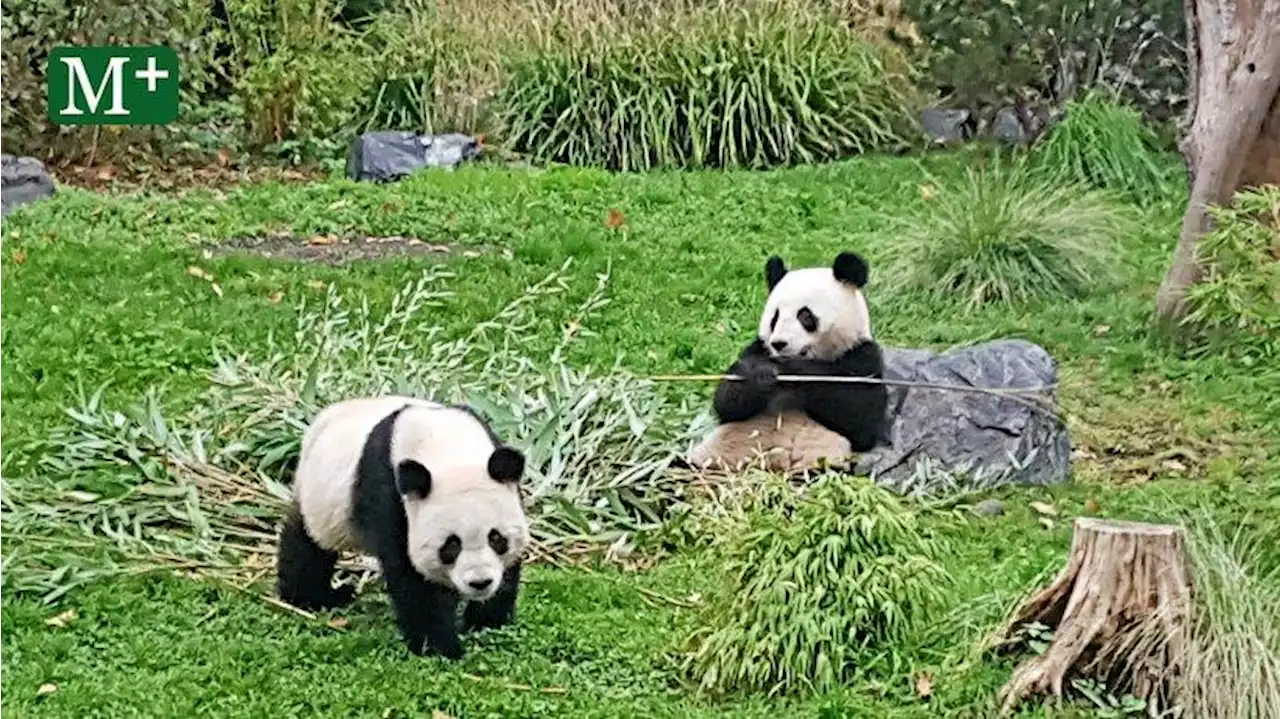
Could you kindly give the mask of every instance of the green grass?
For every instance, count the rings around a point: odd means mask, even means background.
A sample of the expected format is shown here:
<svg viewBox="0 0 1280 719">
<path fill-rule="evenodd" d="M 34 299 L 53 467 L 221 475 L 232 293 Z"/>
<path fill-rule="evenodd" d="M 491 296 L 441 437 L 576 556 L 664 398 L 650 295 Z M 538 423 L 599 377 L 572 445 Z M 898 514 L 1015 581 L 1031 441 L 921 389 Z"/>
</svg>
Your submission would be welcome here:
<svg viewBox="0 0 1280 719">
<path fill-rule="evenodd" d="M 964 717 L 988 715 L 1012 664 L 971 651 L 1027 586 L 1058 569 L 1070 543 L 1070 520 L 1094 499 L 1104 516 L 1176 522 L 1193 510 L 1259 537 L 1261 569 L 1280 565 L 1278 417 L 1265 375 L 1221 355 L 1180 358 L 1147 335 L 1154 293 L 1177 231 L 1181 196 L 1144 204 L 1140 230 L 1121 247 L 1129 273 L 1113 291 L 961 311 L 959 299 L 890 291 L 883 269 L 898 254 L 894 219 L 922 211 L 919 186 L 929 178 L 961 179 L 962 157 L 872 159 L 758 174 L 744 172 L 622 175 L 583 170 L 520 172 L 474 167 L 379 187 L 335 181 L 308 186 L 262 185 L 227 192 L 102 198 L 74 191 L 5 218 L 3 229 L 3 457 L 6 586 L 3 601 L 3 708 L 22 716 L 259 716 L 283 712 L 417 717 L 438 708 L 455 716 L 817 716 Z M 246 591 L 163 572 L 112 579 L 75 589 L 49 605 L 8 585 L 10 569 L 36 550 L 12 532 L 40 503 L 11 504 L 14 495 L 52 501 L 56 492 L 103 476 L 68 477 L 36 464 L 33 443 L 70 424 L 63 410 L 106 381 L 105 406 L 125 407 L 155 387 L 169 416 L 185 416 L 202 406 L 215 341 L 255 354 L 305 345 L 295 334 L 299 299 L 322 300 L 329 281 L 382 307 L 430 263 L 443 263 L 458 276 L 434 320 L 448 335 L 464 335 L 573 256 L 565 291 L 539 302 L 523 353 L 546 360 L 605 272 L 609 303 L 595 311 L 563 353 L 568 365 L 608 374 L 615 363 L 631 374 L 722 371 L 752 333 L 764 292 L 760 266 L 774 252 L 794 265 L 823 263 L 844 247 L 857 249 L 871 260 L 869 302 L 886 345 L 939 347 L 1016 335 L 1042 344 L 1061 361 L 1063 393 L 1079 455 L 1073 487 L 1000 490 L 1009 512 L 986 520 L 959 509 L 921 510 L 921 519 L 952 548 L 938 560 L 955 579 L 946 610 L 918 644 L 890 648 L 837 691 L 801 700 L 774 700 L 755 693 L 715 702 L 678 683 L 671 641 L 694 628 L 693 600 L 707 592 L 705 553 L 684 546 L 648 568 L 603 561 L 591 568 L 532 567 L 517 626 L 477 637 L 460 667 L 403 653 L 381 591 L 366 591 L 341 630 L 279 610 L 260 599 L 270 580 Z M 285 229 L 304 235 L 353 232 L 409 235 L 479 253 L 362 263 L 342 268 L 203 252 L 220 241 Z M 665 391 L 703 407 L 712 387 L 678 385 Z M 1027 505 L 1033 499 L 1054 504 L 1060 515 L 1048 528 Z M 934 677 L 930 700 L 917 697 L 914 682 L 924 672 Z M 1036 716 L 1089 716 L 1078 708 L 1026 710 Z M 45 621 L 72 608 L 78 615 L 62 628 Z M 611 208 L 626 216 L 619 228 L 605 223 Z M 222 295 L 188 267 L 211 273 Z M 38 698 L 45 682 L 58 691 Z"/>
</svg>

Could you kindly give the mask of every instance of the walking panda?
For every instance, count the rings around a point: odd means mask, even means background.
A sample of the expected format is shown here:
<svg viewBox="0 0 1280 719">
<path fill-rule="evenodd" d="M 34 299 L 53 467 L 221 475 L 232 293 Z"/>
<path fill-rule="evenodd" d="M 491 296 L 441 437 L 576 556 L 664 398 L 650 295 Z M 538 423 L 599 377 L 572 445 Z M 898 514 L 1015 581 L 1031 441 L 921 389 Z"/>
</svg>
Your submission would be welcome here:
<svg viewBox="0 0 1280 719">
<path fill-rule="evenodd" d="M 775 471 L 792 472 L 811 468 L 823 461 L 839 463 L 854 453 L 866 452 L 887 440 L 886 411 L 888 397 L 885 385 L 864 383 L 778 382 L 778 374 L 883 378 L 883 361 L 880 347 L 873 341 L 868 310 L 862 290 L 868 280 L 868 265 L 854 252 L 841 252 L 831 266 L 788 270 L 780 256 L 769 257 L 764 272 L 769 294 L 759 322 L 757 336 L 727 372 L 744 379 L 720 381 L 715 394 L 714 409 L 720 424 L 705 440 L 691 451 L 685 463 L 700 468 L 736 469 L 763 455 L 767 466 Z"/>
<path fill-rule="evenodd" d="M 335 564 L 341 551 L 365 552 L 378 558 L 401 634 L 411 653 L 435 653 L 454 660 L 464 656 L 459 629 L 501 626 L 513 621 L 524 552 L 530 535 L 518 487 L 526 464 L 522 453 L 506 445 L 467 407 L 449 406 L 407 397 L 391 396 L 341 401 L 322 410 L 305 432 L 294 482 L 295 501 L 282 530 L 278 560 L 278 590 L 283 600 L 305 609 L 340 607 L 354 600 L 354 589 L 332 587 Z M 460 603 L 466 603 L 460 628 L 456 611 Z"/>
</svg>

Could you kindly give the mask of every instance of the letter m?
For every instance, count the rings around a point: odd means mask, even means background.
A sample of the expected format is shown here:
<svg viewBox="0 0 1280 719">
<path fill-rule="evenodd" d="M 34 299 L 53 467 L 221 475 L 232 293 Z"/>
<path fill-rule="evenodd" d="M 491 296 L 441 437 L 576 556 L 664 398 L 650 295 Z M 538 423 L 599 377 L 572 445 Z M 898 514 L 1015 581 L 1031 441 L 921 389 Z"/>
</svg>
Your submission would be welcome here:
<svg viewBox="0 0 1280 719">
<path fill-rule="evenodd" d="M 102 114 L 107 115 L 129 115 L 129 111 L 123 106 L 123 68 L 129 61 L 129 57 L 113 57 L 109 59 L 108 66 L 96 90 L 93 87 L 81 57 L 64 57 L 60 60 L 66 65 L 69 73 L 67 84 L 67 104 L 61 113 L 65 115 L 81 115 L 85 114 L 76 104 L 77 86 L 84 97 L 90 114 L 96 113 L 107 88 L 111 89 L 111 106 Z"/>
</svg>

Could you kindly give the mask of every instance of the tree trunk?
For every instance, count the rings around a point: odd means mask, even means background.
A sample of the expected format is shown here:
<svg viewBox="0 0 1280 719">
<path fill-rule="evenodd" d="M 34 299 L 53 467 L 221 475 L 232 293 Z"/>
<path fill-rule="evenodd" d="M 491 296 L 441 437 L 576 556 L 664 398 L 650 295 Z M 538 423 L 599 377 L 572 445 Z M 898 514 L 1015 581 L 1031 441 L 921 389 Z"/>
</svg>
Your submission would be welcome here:
<svg viewBox="0 0 1280 719">
<path fill-rule="evenodd" d="M 1073 675 L 1101 677 L 1110 684 L 1119 681 L 1134 695 L 1149 699 L 1163 691 L 1176 672 L 1179 644 L 1190 619 L 1192 584 L 1184 550 L 1184 535 L 1180 527 L 1078 517 L 1068 564 L 1052 583 L 1027 599 L 1019 608 L 1005 632 L 1006 641 L 1027 622 L 1041 622 L 1055 632 L 1045 652 L 1020 665 L 1000 692 L 1003 714 L 1012 710 L 1021 700 L 1035 693 L 1062 696 L 1065 680 Z M 1133 640 L 1140 635 L 1145 640 L 1139 653 Z"/>
<path fill-rule="evenodd" d="M 1189 127 L 1179 144 L 1191 177 L 1190 197 L 1171 265 L 1156 295 L 1157 319 L 1166 326 L 1174 325 L 1187 314 L 1186 297 L 1188 289 L 1203 277 L 1203 267 L 1197 255 L 1198 240 L 1210 229 L 1209 205 L 1227 204 L 1244 183 L 1257 183 L 1277 173 L 1279 143 L 1259 138 L 1265 120 L 1269 136 L 1280 131 L 1280 0 L 1183 0 L 1188 29 L 1189 103 Z"/>
</svg>

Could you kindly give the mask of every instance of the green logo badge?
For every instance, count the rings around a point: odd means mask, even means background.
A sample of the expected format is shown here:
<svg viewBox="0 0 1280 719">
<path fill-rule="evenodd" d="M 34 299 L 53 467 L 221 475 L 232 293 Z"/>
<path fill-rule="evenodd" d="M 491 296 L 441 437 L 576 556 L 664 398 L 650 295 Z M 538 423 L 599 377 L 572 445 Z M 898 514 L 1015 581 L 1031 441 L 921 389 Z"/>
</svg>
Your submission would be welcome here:
<svg viewBox="0 0 1280 719">
<path fill-rule="evenodd" d="M 172 123 L 177 119 L 179 110 L 179 64 L 177 55 L 172 49 L 162 46 L 62 46 L 51 50 L 46 71 L 48 116 L 52 123 L 64 125 L 147 125 Z"/>
</svg>

